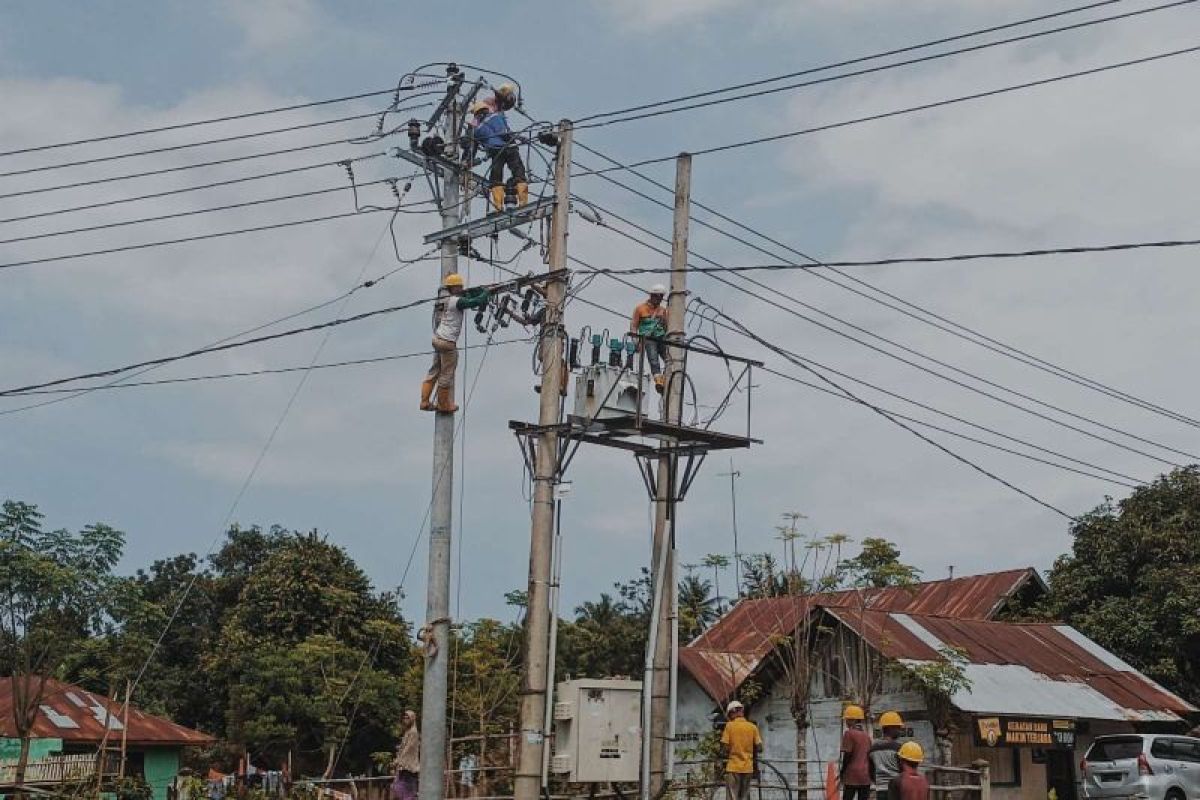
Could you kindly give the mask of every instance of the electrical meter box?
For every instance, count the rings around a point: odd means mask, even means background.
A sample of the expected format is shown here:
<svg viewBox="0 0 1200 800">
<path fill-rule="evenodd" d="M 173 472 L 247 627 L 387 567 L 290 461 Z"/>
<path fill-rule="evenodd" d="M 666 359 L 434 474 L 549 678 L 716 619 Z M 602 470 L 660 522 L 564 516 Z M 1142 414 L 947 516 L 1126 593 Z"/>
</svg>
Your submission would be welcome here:
<svg viewBox="0 0 1200 800">
<path fill-rule="evenodd" d="M 641 682 L 622 679 L 577 679 L 558 684 L 554 712 L 554 755 L 551 761 L 551 770 L 574 783 L 615 782 L 635 782 L 639 781 Z"/>
<path fill-rule="evenodd" d="M 574 412 L 576 416 L 588 419 L 599 419 L 630 416 L 638 413 L 641 399 L 646 396 L 645 386 L 639 391 L 638 373 L 602 364 L 594 364 L 584 368 L 576 378 Z M 648 386 L 650 382 L 648 378 L 644 383 Z"/>
</svg>

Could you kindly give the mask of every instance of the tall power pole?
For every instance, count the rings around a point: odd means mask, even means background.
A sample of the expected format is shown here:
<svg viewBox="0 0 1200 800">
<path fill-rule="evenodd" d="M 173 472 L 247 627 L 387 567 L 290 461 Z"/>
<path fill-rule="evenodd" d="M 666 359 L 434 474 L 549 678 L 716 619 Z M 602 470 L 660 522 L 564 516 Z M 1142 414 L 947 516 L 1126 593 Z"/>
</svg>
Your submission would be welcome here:
<svg viewBox="0 0 1200 800">
<path fill-rule="evenodd" d="M 649 720 L 649 771 L 643 765 L 642 797 L 657 797 L 666 781 L 671 757 L 671 725 L 676 629 L 675 529 L 678 455 L 670 453 L 659 457 L 658 466 L 652 564 L 652 583 L 656 595 L 651 678 Z M 691 155 L 683 153 L 677 159 L 667 331 L 668 341 L 683 341 L 685 328 L 687 257 L 690 208 Z M 668 346 L 665 373 L 665 422 L 673 426 L 680 423 L 683 395 L 682 353 Z"/>
<path fill-rule="evenodd" d="M 422 700 L 419 799 L 424 800 L 443 800 L 447 746 L 447 709 L 450 615 L 450 582 L 453 474 L 454 414 L 436 411 L 434 427 L 432 491 L 427 584 L 426 641 Z M 458 225 L 461 219 L 459 183 L 461 174 L 445 174 L 441 207 L 443 229 Z M 447 275 L 457 272 L 458 244 L 454 238 L 448 238 L 441 243 L 441 264 L 439 288 Z M 458 111 L 456 103 L 452 102 L 447 110 L 447 142 L 457 142 Z"/>
<path fill-rule="evenodd" d="M 523 675 L 519 708 L 519 730 L 518 755 L 514 786 L 514 800 L 539 800 L 546 734 L 545 717 L 548 684 L 554 677 L 548 673 L 550 622 L 550 590 L 556 505 L 555 484 L 559 475 L 558 433 L 544 430 L 537 437 L 534 470 L 529 577 Z M 559 391 L 563 378 L 562 318 L 566 287 L 561 273 L 546 285 L 546 314 L 539 341 L 543 370 L 539 405 L 539 426 L 554 426 L 561 422 L 561 399 Z M 571 161 L 572 125 L 565 119 L 559 126 L 559 141 L 554 170 L 555 204 L 551 220 L 551 238 L 548 255 L 548 269 L 553 272 L 565 269 L 567 264 L 567 226 L 570 209 L 569 181 Z"/>
</svg>

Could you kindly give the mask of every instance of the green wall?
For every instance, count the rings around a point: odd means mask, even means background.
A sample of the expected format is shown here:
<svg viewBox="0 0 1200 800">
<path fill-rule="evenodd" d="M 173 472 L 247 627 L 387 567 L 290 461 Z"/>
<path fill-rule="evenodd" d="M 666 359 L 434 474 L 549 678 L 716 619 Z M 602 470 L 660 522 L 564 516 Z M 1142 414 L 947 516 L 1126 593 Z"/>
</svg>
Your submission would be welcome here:
<svg viewBox="0 0 1200 800">
<path fill-rule="evenodd" d="M 30 761 L 37 760 L 56 753 L 61 752 L 63 745 L 62 738 L 40 738 L 30 740 Z M 0 738 L 0 761 L 18 761 L 20 752 L 20 740 L 15 738 Z"/>
<path fill-rule="evenodd" d="M 146 781 L 153 790 L 155 800 L 167 800 L 167 789 L 178 773 L 180 752 L 179 748 L 146 748 L 144 758 L 144 776 Z"/>
</svg>

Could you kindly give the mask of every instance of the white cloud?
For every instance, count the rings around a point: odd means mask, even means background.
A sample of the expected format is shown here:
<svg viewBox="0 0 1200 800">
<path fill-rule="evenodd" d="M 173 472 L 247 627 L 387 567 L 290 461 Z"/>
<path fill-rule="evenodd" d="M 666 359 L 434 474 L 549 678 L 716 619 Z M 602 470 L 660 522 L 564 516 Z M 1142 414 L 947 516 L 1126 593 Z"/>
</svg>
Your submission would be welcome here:
<svg viewBox="0 0 1200 800">
<path fill-rule="evenodd" d="M 311 0 L 223 0 L 221 7 L 228 19 L 238 26 L 247 49 L 253 51 L 271 50 L 301 44 L 310 39 L 322 24 L 322 14 L 316 3 Z"/>
</svg>

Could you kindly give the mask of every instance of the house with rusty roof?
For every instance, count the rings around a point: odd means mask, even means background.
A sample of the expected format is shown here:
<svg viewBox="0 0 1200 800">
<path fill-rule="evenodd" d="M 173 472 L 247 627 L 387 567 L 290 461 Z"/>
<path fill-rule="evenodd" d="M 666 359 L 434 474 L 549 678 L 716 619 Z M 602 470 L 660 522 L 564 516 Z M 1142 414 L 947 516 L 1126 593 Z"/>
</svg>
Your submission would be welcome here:
<svg viewBox="0 0 1200 800">
<path fill-rule="evenodd" d="M 919 741 L 930 756 L 947 765 L 987 761 L 995 800 L 1044 800 L 1052 787 L 1059 800 L 1076 798 L 1075 764 L 1096 735 L 1141 730 L 1183 731 L 1199 711 L 1068 625 L 1004 621 L 1005 610 L 1045 593 L 1045 586 L 1033 568 L 921 583 L 912 587 L 857 590 L 798 597 L 743 600 L 680 652 L 676 740 L 697 739 L 712 730 L 725 703 L 736 697 L 746 702 L 749 717 L 759 725 L 765 742 L 765 758 L 787 775 L 797 776 L 797 728 L 791 710 L 796 642 L 801 642 L 809 679 L 808 699 L 809 725 L 805 739 L 810 787 L 821 786 L 822 763 L 838 759 L 842 709 L 849 701 L 866 706 L 871 716 L 894 709 L 904 717 L 907 737 Z M 951 677 L 948 704 L 928 692 L 928 665 L 938 665 L 939 674 Z"/>
<path fill-rule="evenodd" d="M 113 771 L 109 763 L 119 756 L 117 749 L 125 747 L 125 775 L 143 777 L 153 791 L 155 800 L 167 800 L 167 790 L 178 774 L 183 748 L 207 746 L 215 741 L 213 737 L 146 712 L 131 704 L 126 709 L 123 703 L 53 679 L 48 679 L 32 732 L 30 763 L 38 765 L 26 778 L 32 783 L 41 776 L 51 783 L 79 776 L 79 766 L 85 766 L 94 776 L 97 763 L 104 772 Z M 0 787 L 11 781 L 20 746 L 15 736 L 12 679 L 0 679 Z M 94 759 L 101 745 L 112 750 L 108 758 Z"/>
</svg>

